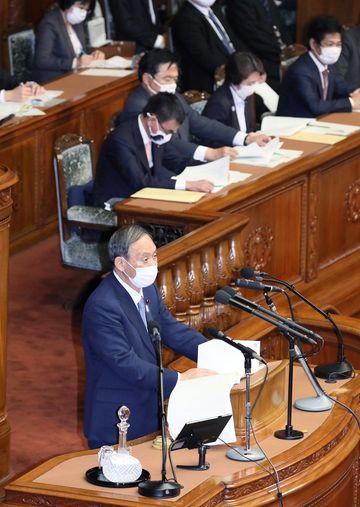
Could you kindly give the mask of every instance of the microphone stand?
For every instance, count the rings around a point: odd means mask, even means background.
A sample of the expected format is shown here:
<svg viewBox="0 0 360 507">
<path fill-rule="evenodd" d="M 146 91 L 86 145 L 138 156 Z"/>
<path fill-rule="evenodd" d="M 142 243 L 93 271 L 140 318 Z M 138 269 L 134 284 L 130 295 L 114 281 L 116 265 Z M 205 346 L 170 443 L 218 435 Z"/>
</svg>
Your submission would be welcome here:
<svg viewBox="0 0 360 507">
<path fill-rule="evenodd" d="M 250 389 L 251 361 L 251 353 L 245 352 L 242 351 L 244 355 L 244 363 L 246 383 L 246 390 L 245 413 L 245 447 L 240 447 L 229 450 L 226 454 L 227 457 L 233 460 L 242 461 L 258 461 L 264 459 L 265 457 L 264 453 L 259 449 L 255 449 L 250 447 L 250 438 L 251 422 L 252 416 L 251 414 Z"/>
<path fill-rule="evenodd" d="M 290 290 L 294 294 L 307 304 L 331 323 L 334 329 L 338 342 L 338 358 L 337 362 L 318 365 L 314 368 L 314 372 L 317 377 L 327 379 L 328 382 L 334 382 L 338 379 L 343 379 L 350 378 L 354 370 L 350 362 L 346 360 L 345 351 L 344 339 L 339 328 L 331 316 L 331 314 L 320 309 L 298 291 L 297 291 L 293 285 L 285 281 L 276 278 L 266 273 L 261 273 L 261 279 L 270 282 L 276 282 L 281 284 Z"/>
<path fill-rule="evenodd" d="M 150 321 L 147 325 L 153 324 L 152 329 L 152 339 L 159 365 L 159 401 L 161 416 L 162 457 L 161 479 L 160 481 L 152 480 L 141 482 L 138 486 L 138 491 L 141 495 L 152 498 L 169 498 L 177 496 L 180 494 L 180 490 L 183 486 L 174 481 L 168 481 L 166 475 L 166 465 L 167 443 L 165 430 L 166 422 L 166 417 L 164 403 L 164 395 L 163 368 L 161 348 L 161 338 L 159 330 L 155 325 L 154 321 Z"/>
<path fill-rule="evenodd" d="M 316 397 L 308 397 L 297 400 L 294 403 L 295 408 L 305 411 L 317 412 L 330 410 L 332 408 L 333 404 L 324 393 L 320 385 L 309 366 L 307 361 L 300 347 L 295 344 L 294 346 L 296 357 L 313 388 L 316 394 Z M 267 291 L 264 291 L 264 298 L 270 309 L 275 313 L 277 313 L 277 309 L 270 295 Z M 292 320 L 295 320 L 293 314 L 292 307 L 290 299 L 288 299 Z"/>
</svg>

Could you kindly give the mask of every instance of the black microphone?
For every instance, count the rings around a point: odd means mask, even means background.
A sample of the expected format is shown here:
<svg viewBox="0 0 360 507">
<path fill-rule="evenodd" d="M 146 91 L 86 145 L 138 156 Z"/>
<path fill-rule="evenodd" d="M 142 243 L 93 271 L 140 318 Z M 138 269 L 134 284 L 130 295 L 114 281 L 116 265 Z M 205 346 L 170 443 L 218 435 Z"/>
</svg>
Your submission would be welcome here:
<svg viewBox="0 0 360 507">
<path fill-rule="evenodd" d="M 160 326 L 155 320 L 151 320 L 147 322 L 148 331 L 151 337 L 153 343 L 160 342 L 161 340 L 160 330 Z"/>
<path fill-rule="evenodd" d="M 243 267 L 240 271 L 240 276 L 244 277 L 245 278 L 252 278 L 254 277 L 260 281 L 263 276 L 267 276 L 267 273 L 265 272 L 257 271 L 250 267 L 251 266 L 245 266 L 247 267 Z"/>
<path fill-rule="evenodd" d="M 251 358 L 256 359 L 264 364 L 267 362 L 251 348 L 243 345 L 244 344 L 234 342 L 232 339 L 227 336 L 220 330 L 214 327 L 210 327 L 206 329 L 212 337 L 219 339 L 225 342 L 239 350 L 244 354 L 251 356 Z"/>
<path fill-rule="evenodd" d="M 252 290 L 256 290 L 268 292 L 276 292 L 283 293 L 284 289 L 281 288 L 276 286 L 268 285 L 255 281 L 240 278 L 235 280 L 235 284 L 237 287 L 244 288 Z"/>
<path fill-rule="evenodd" d="M 218 303 L 226 305 L 229 304 L 235 307 L 257 316 L 277 327 L 286 333 L 292 334 L 301 340 L 313 346 L 318 346 L 318 342 L 322 343 L 322 339 L 321 336 L 308 329 L 307 329 L 292 321 L 270 311 L 257 304 L 238 295 L 231 296 L 226 290 L 218 290 L 215 295 L 215 299 Z M 232 291 L 234 289 L 228 288 Z"/>
</svg>

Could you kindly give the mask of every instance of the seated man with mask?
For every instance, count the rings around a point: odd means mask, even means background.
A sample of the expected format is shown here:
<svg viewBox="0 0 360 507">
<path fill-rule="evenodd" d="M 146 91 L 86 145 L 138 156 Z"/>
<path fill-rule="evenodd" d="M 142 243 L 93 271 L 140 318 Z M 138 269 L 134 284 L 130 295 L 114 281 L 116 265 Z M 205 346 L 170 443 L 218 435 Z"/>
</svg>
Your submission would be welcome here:
<svg viewBox="0 0 360 507">
<path fill-rule="evenodd" d="M 175 174 L 163 164 L 163 151 L 165 146 L 182 123 L 184 119 L 184 111 L 176 95 L 165 92 L 150 97 L 141 114 L 122 123 L 109 134 L 102 145 L 98 161 L 93 191 L 93 204 L 100 207 L 104 207 L 104 202 L 113 197 L 128 197 L 135 192 L 145 187 L 152 187 L 209 192 L 213 189 L 213 184 L 206 180 L 187 181 L 184 188 L 181 183 L 170 178 Z"/>
<path fill-rule="evenodd" d="M 134 439 L 159 430 L 158 395 L 158 368 L 156 354 L 146 324 L 152 320 L 159 324 L 163 343 L 177 352 L 196 361 L 198 346 L 206 340 L 200 333 L 180 323 L 172 316 L 163 303 L 154 282 L 157 275 L 157 259 L 156 246 L 147 232 L 139 226 L 133 225 L 118 230 L 112 236 L 109 242 L 109 254 L 113 264 L 113 272 L 107 276 L 90 296 L 84 308 L 82 330 L 86 365 L 86 381 L 84 431 L 90 448 L 96 448 L 106 444 L 115 444 L 118 439 L 117 423 L 118 423 L 117 411 L 122 404 L 130 408 L 131 416 L 128 437 Z M 181 374 L 164 367 L 164 395 L 167 399 L 177 382 L 215 373 L 209 370 L 193 368 Z"/>
<path fill-rule="evenodd" d="M 236 129 L 246 133 L 253 129 L 253 121 L 251 109 L 248 98 L 254 93 L 256 84 L 263 81 L 266 77 L 265 71 L 262 62 L 255 55 L 245 52 L 236 52 L 231 55 L 225 67 L 225 83 L 213 93 L 203 111 L 203 115 L 217 120 Z"/>
<path fill-rule="evenodd" d="M 215 160 L 224 156 L 236 157 L 238 152 L 230 147 L 243 145 L 246 136 L 246 145 L 256 141 L 259 145 L 264 145 L 271 139 L 263 134 L 253 132 L 248 135 L 234 128 L 224 125 L 217 121 L 202 116 L 190 106 L 176 90 L 179 77 L 178 59 L 173 53 L 165 49 L 155 49 L 146 53 L 139 62 L 138 74 L 141 84 L 128 98 L 123 110 L 118 119 L 118 124 L 128 118 L 136 116 L 142 111 L 149 97 L 163 91 L 174 93 L 181 103 L 185 116 L 183 123 L 164 150 L 164 160 L 168 160 L 170 165 L 175 171 L 180 171 L 188 164 Z M 192 137 L 198 139 L 204 146 L 190 141 Z M 175 168 L 176 160 L 179 167 Z"/>
<path fill-rule="evenodd" d="M 334 65 L 339 58 L 341 52 L 342 36 L 342 27 L 338 20 L 331 16 L 321 16 L 314 19 L 311 23 L 308 30 L 308 52 L 299 57 L 288 69 L 282 82 L 277 114 L 281 116 L 308 117 L 313 117 L 336 112 L 350 112 L 354 108 L 360 108 L 360 90 L 355 90 L 345 82 L 342 76 L 337 75 Z"/>
</svg>

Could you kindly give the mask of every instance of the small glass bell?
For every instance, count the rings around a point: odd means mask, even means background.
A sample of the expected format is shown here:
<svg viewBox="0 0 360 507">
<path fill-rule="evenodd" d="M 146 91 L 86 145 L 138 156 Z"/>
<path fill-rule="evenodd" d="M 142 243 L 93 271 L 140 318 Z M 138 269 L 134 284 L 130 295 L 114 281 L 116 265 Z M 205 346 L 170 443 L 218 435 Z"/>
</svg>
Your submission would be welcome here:
<svg viewBox="0 0 360 507">
<path fill-rule="evenodd" d="M 118 416 L 121 422 L 117 424 L 119 431 L 119 444 L 116 452 L 113 447 L 107 446 L 102 446 L 99 452 L 99 464 L 106 479 L 112 482 L 123 483 L 135 482 L 140 476 L 142 472 L 142 466 L 139 460 L 131 455 L 131 449 L 127 445 L 127 432 L 130 425 L 127 421 L 130 416 L 130 411 L 128 407 L 122 406 L 118 411 Z"/>
</svg>

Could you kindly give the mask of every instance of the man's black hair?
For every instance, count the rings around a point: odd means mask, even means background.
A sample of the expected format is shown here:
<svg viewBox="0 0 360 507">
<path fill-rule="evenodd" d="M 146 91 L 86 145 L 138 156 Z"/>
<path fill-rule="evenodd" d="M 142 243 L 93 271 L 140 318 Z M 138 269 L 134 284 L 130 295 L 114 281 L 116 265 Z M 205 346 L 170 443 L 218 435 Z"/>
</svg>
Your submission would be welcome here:
<svg viewBox="0 0 360 507">
<path fill-rule="evenodd" d="M 247 52 L 234 52 L 229 58 L 225 66 L 225 79 L 226 81 L 235 85 L 239 85 L 242 81 L 248 78 L 251 73 L 255 72 L 259 72 L 261 75 L 265 73 L 264 67 L 261 61 L 258 57 L 251 53 Z"/>
<path fill-rule="evenodd" d="M 308 30 L 308 37 L 308 47 L 310 39 L 313 39 L 320 45 L 322 41 L 327 34 L 338 33 L 342 34 L 343 30 L 342 26 L 338 19 L 332 16 L 318 16 L 311 21 Z"/>
<path fill-rule="evenodd" d="M 169 67 L 174 64 L 179 65 L 179 60 L 176 54 L 173 53 L 167 49 L 156 48 L 149 51 L 145 53 L 139 62 L 138 71 L 138 76 L 140 81 L 142 81 L 142 77 L 144 73 L 148 73 L 153 77 L 159 70 L 159 66 L 163 64 L 168 64 Z"/>
<path fill-rule="evenodd" d="M 155 95 L 151 96 L 142 112 L 144 116 L 155 115 L 160 123 L 171 120 L 175 120 L 180 126 L 182 124 L 185 118 L 185 113 L 183 107 L 181 103 L 175 94 L 170 93 L 166 92 L 160 92 Z"/>
<path fill-rule="evenodd" d="M 83 5 L 89 4 L 89 11 L 93 9 L 94 8 L 95 0 L 58 0 L 58 2 L 57 2 L 61 10 L 66 10 L 68 9 L 78 1 Z"/>
</svg>

